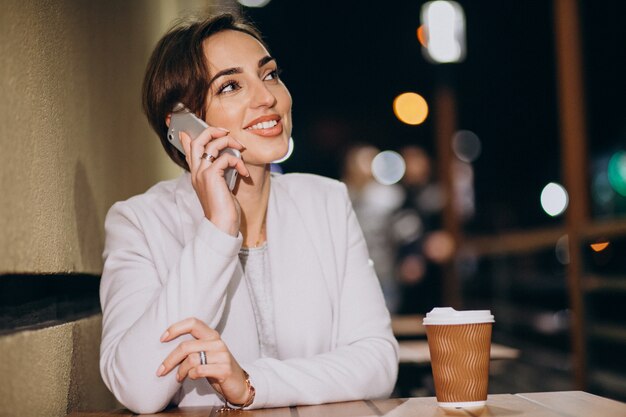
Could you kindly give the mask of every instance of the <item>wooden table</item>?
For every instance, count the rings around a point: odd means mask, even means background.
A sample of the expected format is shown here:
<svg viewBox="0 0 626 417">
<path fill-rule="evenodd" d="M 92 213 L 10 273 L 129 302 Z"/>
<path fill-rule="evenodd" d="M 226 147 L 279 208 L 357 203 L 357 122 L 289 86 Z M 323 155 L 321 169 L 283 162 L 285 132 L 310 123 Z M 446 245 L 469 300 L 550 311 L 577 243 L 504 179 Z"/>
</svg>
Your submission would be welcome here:
<svg viewBox="0 0 626 417">
<path fill-rule="evenodd" d="M 490 395 L 486 406 L 482 411 L 458 409 L 448 411 L 438 407 L 435 398 L 431 397 L 348 402 L 311 406 L 269 409 L 240 412 L 218 413 L 216 408 L 207 407 L 171 409 L 157 415 L 165 417 L 223 417 L 238 416 L 261 417 L 429 417 L 464 416 L 475 417 L 480 416 L 491 417 L 626 417 L 626 404 L 580 391 L 530 393 L 513 395 L 509 394 Z M 136 415 L 124 410 L 120 410 L 113 412 L 73 412 L 69 417 L 93 417 L 132 416 Z"/>
</svg>

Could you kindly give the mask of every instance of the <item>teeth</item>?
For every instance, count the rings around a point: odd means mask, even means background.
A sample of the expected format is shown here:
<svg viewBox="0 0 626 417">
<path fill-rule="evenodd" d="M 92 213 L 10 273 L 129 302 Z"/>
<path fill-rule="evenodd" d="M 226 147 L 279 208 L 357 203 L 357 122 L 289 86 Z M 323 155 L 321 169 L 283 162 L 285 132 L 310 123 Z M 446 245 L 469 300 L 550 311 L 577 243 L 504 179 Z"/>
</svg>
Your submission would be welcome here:
<svg viewBox="0 0 626 417">
<path fill-rule="evenodd" d="M 261 122 L 247 128 L 246 130 L 268 129 L 277 125 L 277 121 L 275 120 L 271 120 L 269 121 Z"/>
</svg>

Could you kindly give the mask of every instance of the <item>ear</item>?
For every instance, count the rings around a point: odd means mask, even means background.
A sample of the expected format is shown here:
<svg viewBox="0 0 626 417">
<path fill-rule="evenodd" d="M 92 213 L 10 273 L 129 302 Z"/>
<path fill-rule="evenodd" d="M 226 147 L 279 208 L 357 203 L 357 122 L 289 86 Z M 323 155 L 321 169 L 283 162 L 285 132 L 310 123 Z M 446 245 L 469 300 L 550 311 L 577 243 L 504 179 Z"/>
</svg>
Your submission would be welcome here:
<svg viewBox="0 0 626 417">
<path fill-rule="evenodd" d="M 166 121 L 165 121 L 168 128 L 169 128 L 171 119 L 171 113 L 166 116 Z"/>
</svg>

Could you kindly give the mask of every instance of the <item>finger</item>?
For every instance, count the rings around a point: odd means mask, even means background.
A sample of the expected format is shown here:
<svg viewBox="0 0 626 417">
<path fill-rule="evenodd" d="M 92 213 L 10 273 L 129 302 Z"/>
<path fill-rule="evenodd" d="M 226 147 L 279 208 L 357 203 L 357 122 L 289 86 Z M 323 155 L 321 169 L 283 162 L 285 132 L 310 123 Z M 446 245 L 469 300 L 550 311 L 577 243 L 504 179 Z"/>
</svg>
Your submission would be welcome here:
<svg viewBox="0 0 626 417">
<path fill-rule="evenodd" d="M 205 149 L 205 153 L 213 157 L 203 157 L 205 156 L 204 152 L 201 158 L 200 166 L 196 172 L 196 180 L 199 175 L 203 170 L 207 168 L 214 163 L 216 159 L 220 156 L 221 151 L 227 148 L 232 148 L 237 150 L 242 151 L 246 149 L 244 145 L 243 145 L 235 139 L 229 136 L 225 136 L 220 138 L 215 139 L 210 142 Z"/>
<path fill-rule="evenodd" d="M 195 139 L 191 143 L 190 153 L 189 154 L 193 164 L 197 165 L 196 163 L 204 152 L 204 150 L 209 142 L 210 142 L 214 139 L 222 137 L 228 135 L 229 131 L 221 128 L 213 127 L 208 127 Z"/>
<path fill-rule="evenodd" d="M 197 340 L 181 342 L 175 349 L 171 351 L 168 355 L 163 361 L 157 373 L 158 376 L 162 376 L 166 375 L 173 369 L 177 366 L 182 364 L 187 358 L 202 348 L 198 347 L 196 350 L 191 343 L 198 342 Z"/>
<path fill-rule="evenodd" d="M 183 334 L 190 334 L 197 339 L 214 340 L 219 339 L 220 337 L 219 333 L 197 318 L 191 317 L 178 322 L 168 327 L 161 337 L 161 342 L 168 342 Z"/>
<path fill-rule="evenodd" d="M 235 168 L 239 174 L 245 177 L 249 177 L 250 174 L 242 159 L 228 153 L 224 153 L 218 157 L 207 169 L 215 170 L 219 170 L 223 177 L 226 169 L 231 168 Z"/>
<path fill-rule="evenodd" d="M 184 380 L 190 370 L 196 366 L 200 365 L 199 352 L 195 354 L 193 353 L 187 356 L 186 359 L 181 362 L 176 372 L 176 379 L 179 383 Z"/>
<path fill-rule="evenodd" d="M 186 359 L 182 361 L 176 372 L 176 380 L 181 383 L 188 375 L 189 372 L 194 368 L 201 365 L 200 352 L 194 352 L 189 354 Z"/>
<path fill-rule="evenodd" d="M 197 366 L 202 366 L 200 358 L 200 351 L 204 351 L 206 356 L 206 364 L 210 365 L 213 364 L 217 364 L 230 363 L 230 353 L 225 348 L 224 342 L 216 341 L 211 342 L 205 342 L 205 345 L 197 352 L 190 353 L 181 363 L 177 370 L 176 375 L 179 382 L 185 379 L 190 371 Z"/>
<path fill-rule="evenodd" d="M 191 166 L 189 157 L 190 153 L 190 148 L 191 138 L 187 133 L 183 131 L 179 131 L 179 140 L 185 152 L 185 158 L 187 162 L 188 166 Z"/>
<path fill-rule="evenodd" d="M 208 346 L 205 347 L 206 341 L 202 340 L 191 340 L 189 341 L 182 342 L 162 361 L 163 368 L 158 368 L 161 372 L 161 376 L 167 374 L 175 367 L 190 357 L 196 356 L 196 358 L 192 358 L 192 360 L 198 359 L 199 364 L 199 359 L 198 352 L 207 350 Z"/>
<path fill-rule="evenodd" d="M 192 157 L 192 147 L 193 139 L 187 133 L 183 131 L 179 131 L 179 139 L 182 145 L 185 152 L 185 158 L 189 167 L 191 172 L 195 171 L 198 165 Z"/>
<path fill-rule="evenodd" d="M 184 150 L 186 155 L 189 155 L 190 150 L 191 138 L 187 133 L 183 131 L 179 131 L 179 140 Z"/>
<path fill-rule="evenodd" d="M 207 145 L 204 151 L 208 154 L 217 157 L 223 149 L 228 147 L 242 151 L 247 148 L 235 139 L 229 136 L 225 136 L 213 140 Z"/>
<path fill-rule="evenodd" d="M 215 379 L 218 383 L 222 383 L 226 379 L 232 375 L 232 367 L 228 364 L 214 364 L 200 365 L 193 368 L 189 370 L 188 377 L 194 380 L 202 377 Z"/>
<path fill-rule="evenodd" d="M 199 135 L 194 139 L 189 139 L 189 148 L 184 148 L 186 152 L 186 159 L 192 173 L 197 170 L 200 161 L 197 159 L 202 155 L 204 147 L 214 138 L 224 137 L 230 132 L 226 129 L 215 127 L 208 127 Z"/>
<path fill-rule="evenodd" d="M 208 365 L 212 364 L 214 365 L 227 363 L 230 364 L 231 362 L 231 354 L 227 351 L 224 350 L 220 351 L 210 350 L 205 352 L 206 354 L 206 359 Z"/>
</svg>

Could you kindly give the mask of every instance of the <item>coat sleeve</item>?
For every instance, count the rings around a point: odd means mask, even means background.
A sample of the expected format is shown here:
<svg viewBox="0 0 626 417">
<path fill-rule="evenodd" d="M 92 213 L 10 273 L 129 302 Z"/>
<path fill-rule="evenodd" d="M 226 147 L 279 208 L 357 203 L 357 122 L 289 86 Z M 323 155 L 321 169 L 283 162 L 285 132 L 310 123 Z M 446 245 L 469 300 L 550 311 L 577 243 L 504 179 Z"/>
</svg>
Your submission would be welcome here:
<svg viewBox="0 0 626 417">
<path fill-rule="evenodd" d="M 331 351 L 308 358 L 299 358 L 280 361 L 272 358 L 262 358 L 250 364 L 243 365 L 250 375 L 257 392 L 252 408 L 273 407 L 345 401 L 388 397 L 394 387 L 398 370 L 398 345 L 391 331 L 390 316 L 385 304 L 380 285 L 371 263 L 363 236 L 345 189 L 342 184 L 344 205 L 342 213 L 335 213 L 344 222 L 345 238 L 344 244 L 345 266 L 339 284 L 337 343 Z"/>
<path fill-rule="evenodd" d="M 219 322 L 225 306 L 227 289 L 237 264 L 237 255 L 241 242 L 241 236 L 236 238 L 223 233 L 206 219 L 202 220 L 193 239 L 172 255 L 179 258 L 168 269 L 159 257 L 157 241 L 165 229 L 151 212 L 136 216 L 132 201 L 115 204 L 108 213 L 105 223 L 106 239 L 104 255 L 104 266 L 100 288 L 100 296 L 103 313 L 103 330 L 100 354 L 100 368 L 104 382 L 120 402 L 132 411 L 140 413 L 153 413 L 165 408 L 180 387 L 173 372 L 164 377 L 157 377 L 156 372 L 162 361 L 184 337 L 167 343 L 160 343 L 160 337 L 169 325 L 188 317 L 197 316 L 213 318 L 206 323 L 214 329 Z"/>
</svg>

